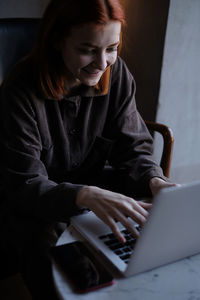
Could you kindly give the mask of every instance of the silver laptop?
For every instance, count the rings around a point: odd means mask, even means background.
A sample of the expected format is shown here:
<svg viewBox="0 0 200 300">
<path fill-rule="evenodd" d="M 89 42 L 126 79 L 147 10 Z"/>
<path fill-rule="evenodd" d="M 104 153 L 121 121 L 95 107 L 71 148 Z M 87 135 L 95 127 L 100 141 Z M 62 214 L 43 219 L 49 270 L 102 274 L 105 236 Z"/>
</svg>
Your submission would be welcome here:
<svg viewBox="0 0 200 300">
<path fill-rule="evenodd" d="M 125 276 L 131 276 L 157 267 L 198 253 L 200 252 L 200 238 L 199 234 L 200 226 L 200 182 L 194 182 L 189 184 L 185 184 L 179 187 L 173 187 L 164 189 L 157 195 L 153 201 L 154 203 L 147 221 L 140 233 L 140 236 L 136 241 L 119 222 L 118 226 L 126 234 L 127 244 L 124 249 L 120 248 L 121 244 L 116 240 L 108 226 L 103 223 L 92 211 L 78 216 L 72 217 L 71 221 L 72 225 L 81 235 L 85 239 L 108 260 Z M 138 226 L 134 221 L 133 226 Z"/>
</svg>

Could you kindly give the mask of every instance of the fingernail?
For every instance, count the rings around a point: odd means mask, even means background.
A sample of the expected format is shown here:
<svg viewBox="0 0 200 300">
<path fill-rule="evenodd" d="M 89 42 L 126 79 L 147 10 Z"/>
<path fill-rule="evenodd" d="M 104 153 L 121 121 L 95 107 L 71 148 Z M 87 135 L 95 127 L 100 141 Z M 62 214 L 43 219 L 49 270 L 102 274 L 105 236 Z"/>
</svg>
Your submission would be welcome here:
<svg viewBox="0 0 200 300">
<path fill-rule="evenodd" d="M 121 236 L 123 237 L 120 237 L 120 241 L 121 243 L 125 243 L 126 241 L 125 237 Z"/>
</svg>

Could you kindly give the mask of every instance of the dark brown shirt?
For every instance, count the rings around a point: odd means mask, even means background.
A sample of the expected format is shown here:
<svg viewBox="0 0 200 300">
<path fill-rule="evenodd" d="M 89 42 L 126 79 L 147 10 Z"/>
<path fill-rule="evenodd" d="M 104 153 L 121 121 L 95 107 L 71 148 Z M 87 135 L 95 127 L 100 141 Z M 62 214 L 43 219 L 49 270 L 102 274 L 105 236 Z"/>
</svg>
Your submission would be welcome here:
<svg viewBox="0 0 200 300">
<path fill-rule="evenodd" d="M 103 167 L 106 161 L 115 168 L 126 169 L 129 173 L 131 180 L 147 186 L 151 177 L 158 176 L 164 178 L 161 168 L 156 164 L 151 154 L 152 150 L 152 139 L 146 127 L 137 110 L 135 100 L 135 83 L 123 60 L 119 57 L 111 69 L 109 89 L 106 95 L 92 87 L 81 86 L 75 89 L 61 100 L 45 99 L 37 92 L 32 74 L 31 62 L 27 61 L 19 63 L 1 87 L 0 119 L 1 137 L 1 173 L 3 186 L 7 200 L 12 208 L 23 214 L 45 219 L 59 221 L 64 220 L 78 211 L 75 204 L 76 196 L 84 181 L 84 176 L 95 174 L 97 170 Z"/>
</svg>

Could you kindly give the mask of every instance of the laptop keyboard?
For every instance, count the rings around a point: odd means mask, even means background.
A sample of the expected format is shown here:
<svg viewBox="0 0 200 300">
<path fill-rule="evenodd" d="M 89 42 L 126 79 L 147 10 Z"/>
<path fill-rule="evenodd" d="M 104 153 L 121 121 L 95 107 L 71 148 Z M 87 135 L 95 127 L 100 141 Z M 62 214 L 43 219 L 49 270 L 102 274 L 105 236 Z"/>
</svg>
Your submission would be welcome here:
<svg viewBox="0 0 200 300">
<path fill-rule="evenodd" d="M 136 238 L 127 230 L 125 229 L 120 232 L 124 235 L 124 236 L 126 240 L 126 243 L 123 244 L 119 242 L 119 241 L 115 236 L 113 233 L 103 235 L 99 237 L 105 244 L 107 246 L 127 264 L 131 255 L 136 242 Z M 136 226 L 137 230 L 139 231 L 142 229 L 138 226 Z"/>
</svg>

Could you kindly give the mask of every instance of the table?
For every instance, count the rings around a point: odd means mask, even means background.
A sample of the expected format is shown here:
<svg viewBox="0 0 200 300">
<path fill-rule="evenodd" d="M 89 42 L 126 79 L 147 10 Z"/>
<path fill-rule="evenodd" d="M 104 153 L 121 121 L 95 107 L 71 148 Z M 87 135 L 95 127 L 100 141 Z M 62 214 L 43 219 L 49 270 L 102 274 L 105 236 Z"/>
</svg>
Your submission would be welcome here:
<svg viewBox="0 0 200 300">
<path fill-rule="evenodd" d="M 84 300 L 127 300 L 200 300 L 200 254 L 178 261 L 138 275 L 128 278 L 117 279 L 114 285 L 92 292 L 85 294 L 78 294 L 74 293 L 64 277 L 58 266 L 54 262 L 52 268 L 54 281 L 56 290 L 60 300 L 78 300 L 76 299 Z M 73 241 L 81 238 L 70 228 L 64 231 L 57 243 L 59 245 Z"/>
</svg>

